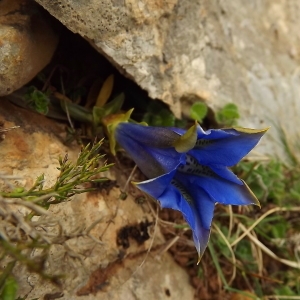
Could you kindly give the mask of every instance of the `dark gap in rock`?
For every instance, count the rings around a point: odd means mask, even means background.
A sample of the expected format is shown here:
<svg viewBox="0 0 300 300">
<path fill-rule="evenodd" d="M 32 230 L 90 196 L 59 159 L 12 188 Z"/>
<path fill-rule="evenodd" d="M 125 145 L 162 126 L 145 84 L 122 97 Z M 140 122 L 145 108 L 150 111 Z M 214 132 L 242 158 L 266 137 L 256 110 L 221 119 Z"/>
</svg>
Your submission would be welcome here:
<svg viewBox="0 0 300 300">
<path fill-rule="evenodd" d="M 45 82 L 48 81 L 50 90 L 58 92 L 65 95 L 77 104 L 84 106 L 86 105 L 87 98 L 93 86 L 98 79 L 99 83 L 99 89 L 107 77 L 114 74 L 114 82 L 113 91 L 109 101 L 117 95 L 121 93 L 125 93 L 125 101 L 122 109 L 126 111 L 134 107 L 133 118 L 138 121 L 141 121 L 151 100 L 148 96 L 147 92 L 139 87 L 135 82 L 121 74 L 103 55 L 98 52 L 83 38 L 78 34 L 73 33 L 41 7 L 55 32 L 59 35 L 59 43 L 51 62 L 32 80 L 25 86 L 34 86 L 41 91 L 45 86 Z M 161 106 L 168 109 L 168 106 L 158 100 Z"/>
</svg>

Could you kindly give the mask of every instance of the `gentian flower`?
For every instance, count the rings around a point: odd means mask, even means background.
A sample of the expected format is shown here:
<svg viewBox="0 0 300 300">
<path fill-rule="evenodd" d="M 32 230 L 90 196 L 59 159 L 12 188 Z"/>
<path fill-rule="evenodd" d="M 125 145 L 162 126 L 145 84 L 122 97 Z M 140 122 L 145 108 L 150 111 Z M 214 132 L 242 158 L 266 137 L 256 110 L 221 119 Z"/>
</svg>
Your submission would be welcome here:
<svg viewBox="0 0 300 300">
<path fill-rule="evenodd" d="M 194 242 L 200 259 L 208 243 L 215 204 L 219 203 L 227 205 L 240 205 L 259 204 L 257 199 L 244 181 L 240 179 L 228 168 L 236 164 L 255 147 L 267 129 L 258 130 L 239 128 L 210 130 L 204 131 L 197 123 L 188 131 L 176 128 L 145 126 L 121 121 L 114 129 L 115 139 L 133 159 L 140 169 L 149 179 L 143 182 L 137 183 L 137 187 L 159 201 L 162 207 L 175 209 L 181 212 L 192 230 Z"/>
</svg>

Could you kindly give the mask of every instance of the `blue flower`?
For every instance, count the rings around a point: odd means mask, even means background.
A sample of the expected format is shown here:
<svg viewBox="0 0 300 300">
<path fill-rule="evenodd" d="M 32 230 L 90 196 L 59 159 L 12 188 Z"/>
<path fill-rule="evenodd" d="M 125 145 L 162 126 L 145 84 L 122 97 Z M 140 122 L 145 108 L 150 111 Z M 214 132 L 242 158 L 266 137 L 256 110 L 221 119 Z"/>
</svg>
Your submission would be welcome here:
<svg viewBox="0 0 300 300">
<path fill-rule="evenodd" d="M 162 207 L 175 209 L 181 212 L 192 230 L 194 242 L 200 259 L 208 243 L 215 204 L 219 203 L 227 205 L 245 205 L 254 204 L 259 205 L 258 201 L 245 182 L 232 173 L 228 168 L 236 164 L 255 147 L 267 129 L 263 130 L 258 130 L 239 128 L 210 130 L 205 131 L 197 124 L 187 131 L 176 128 L 154 127 L 128 123 L 119 123 L 115 130 L 115 137 L 118 142 L 132 158 L 149 180 L 137 184 L 137 187 L 159 201 Z"/>
</svg>

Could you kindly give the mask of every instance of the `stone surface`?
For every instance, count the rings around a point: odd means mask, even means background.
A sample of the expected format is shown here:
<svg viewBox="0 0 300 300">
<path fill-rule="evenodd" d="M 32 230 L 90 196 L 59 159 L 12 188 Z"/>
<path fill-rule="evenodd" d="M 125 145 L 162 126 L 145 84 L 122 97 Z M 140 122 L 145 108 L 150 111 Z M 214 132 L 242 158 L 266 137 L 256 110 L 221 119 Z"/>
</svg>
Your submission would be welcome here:
<svg viewBox="0 0 300 300">
<path fill-rule="evenodd" d="M 44 15 L 36 3 L 30 0 L 2 0 L 0 3 L 0 96 L 6 95 L 21 87 L 29 81 L 48 64 L 57 46 L 58 38 L 47 22 Z"/>
<path fill-rule="evenodd" d="M 89 40 L 100 52 L 105 54 L 119 69 L 132 78 L 154 98 L 160 99 L 171 106 L 176 115 L 180 116 L 182 104 L 202 100 L 214 109 L 219 108 L 230 101 L 236 103 L 241 111 L 241 126 L 260 127 L 273 126 L 257 151 L 261 153 L 269 153 L 285 158 L 284 148 L 280 146 L 280 131 L 277 126 L 282 127 L 292 145 L 298 140 L 300 83 L 299 67 L 300 55 L 300 5 L 298 0 L 263 0 L 249 1 L 237 0 L 233 1 L 147 0 L 104 1 L 92 0 L 35 0 L 71 30 Z"/>
<path fill-rule="evenodd" d="M 165 242 L 158 227 L 154 226 L 155 220 L 147 204 L 138 204 L 134 198 L 141 195 L 132 191 L 125 201 L 119 200 L 120 192 L 116 184 L 123 185 L 129 176 L 119 169 L 104 175 L 117 179 L 117 184 L 113 182 L 105 188 L 99 188 L 97 192 L 77 195 L 70 201 L 50 206 L 47 214 L 32 220 L 36 225 L 35 230 L 42 233 L 51 243 L 50 254 L 45 263 L 45 271 L 51 275 L 64 275 L 60 287 L 55 285 L 48 281 L 44 281 L 35 273 L 30 273 L 20 265 L 15 265 L 14 272 L 18 280 L 19 289 L 18 294 L 23 299 L 78 299 L 86 300 L 91 299 L 158 299 L 193 299 L 194 291 L 189 282 L 189 278 L 185 271 L 178 266 L 170 255 L 162 251 L 165 246 Z M 12 182 L 13 185 L 30 187 L 37 176 L 45 172 L 45 187 L 49 187 L 55 180 L 58 174 L 58 156 L 68 152 L 70 158 L 75 160 L 81 148 L 75 145 L 71 148 L 63 145 L 64 126 L 42 116 L 14 106 L 1 98 L 0 105 L 0 120 L 4 128 L 18 125 L 22 127 L 7 132 L 4 140 L 0 141 L 0 178 L 3 174 L 19 177 Z M 150 237 L 138 242 L 131 237 L 125 238 L 130 226 L 145 236 L 146 231 Z M 20 216 L 24 213 L 24 209 L 17 207 L 16 211 Z M 39 255 L 39 249 L 31 253 L 32 257 Z M 0 179 L 0 188 L 5 185 Z M 147 254 L 149 248 L 152 243 L 152 250 Z"/>
</svg>

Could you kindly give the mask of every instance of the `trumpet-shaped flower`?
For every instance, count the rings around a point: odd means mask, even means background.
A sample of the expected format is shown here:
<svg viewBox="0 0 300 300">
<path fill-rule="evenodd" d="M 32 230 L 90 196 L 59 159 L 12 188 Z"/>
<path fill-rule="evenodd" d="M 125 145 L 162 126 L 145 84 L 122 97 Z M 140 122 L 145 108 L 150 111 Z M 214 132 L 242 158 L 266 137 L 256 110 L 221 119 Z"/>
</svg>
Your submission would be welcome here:
<svg viewBox="0 0 300 300">
<path fill-rule="evenodd" d="M 258 200 L 248 187 L 244 181 L 240 179 L 227 168 L 236 164 L 255 147 L 267 129 L 263 130 L 243 129 L 221 129 L 204 131 L 199 125 L 195 125 L 188 131 L 176 128 L 153 127 L 123 122 L 116 125 L 115 134 L 116 140 L 133 159 L 141 170 L 149 179 L 141 183 L 137 183 L 137 187 L 147 193 L 160 202 L 162 207 L 175 209 L 181 212 L 192 230 L 194 242 L 200 259 L 208 243 L 215 204 L 219 203 L 227 205 L 240 205 L 259 204 Z"/>
</svg>

